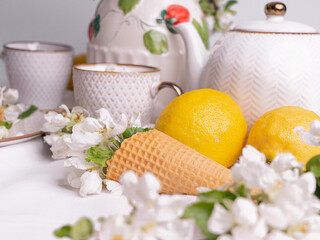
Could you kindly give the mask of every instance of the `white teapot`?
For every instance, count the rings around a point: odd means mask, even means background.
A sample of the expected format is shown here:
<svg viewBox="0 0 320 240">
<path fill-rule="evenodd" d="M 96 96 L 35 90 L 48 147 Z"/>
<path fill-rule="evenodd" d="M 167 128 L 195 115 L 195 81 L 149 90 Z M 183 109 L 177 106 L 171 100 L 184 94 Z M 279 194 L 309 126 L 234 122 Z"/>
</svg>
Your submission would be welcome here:
<svg viewBox="0 0 320 240">
<path fill-rule="evenodd" d="M 190 22 L 192 28 L 194 28 L 199 36 L 201 35 L 204 42 L 208 43 L 209 34 L 205 24 L 204 17 L 199 4 L 197 0 L 102 0 L 97 8 L 94 20 L 90 23 L 89 32 L 89 36 L 90 40 L 87 51 L 87 59 L 88 63 L 116 63 L 155 66 L 161 69 L 161 80 L 166 81 L 173 82 L 184 88 L 185 82 L 186 60 L 184 43 L 180 35 L 173 30 L 173 26 L 182 22 Z M 176 94 L 164 91 L 160 95 L 160 101 L 164 107 Z"/>
<path fill-rule="evenodd" d="M 261 115 L 270 110 L 284 105 L 294 105 L 306 108 L 320 114 L 320 34 L 313 28 L 303 24 L 284 20 L 286 6 L 282 3 L 268 3 L 264 9 L 267 16 L 267 21 L 255 21 L 240 25 L 225 34 L 215 45 L 209 53 L 204 47 L 198 36 L 189 23 L 182 23 L 174 27 L 183 37 L 187 48 L 188 82 L 188 89 L 207 88 L 212 88 L 229 94 L 242 110 L 250 128 Z"/>
</svg>

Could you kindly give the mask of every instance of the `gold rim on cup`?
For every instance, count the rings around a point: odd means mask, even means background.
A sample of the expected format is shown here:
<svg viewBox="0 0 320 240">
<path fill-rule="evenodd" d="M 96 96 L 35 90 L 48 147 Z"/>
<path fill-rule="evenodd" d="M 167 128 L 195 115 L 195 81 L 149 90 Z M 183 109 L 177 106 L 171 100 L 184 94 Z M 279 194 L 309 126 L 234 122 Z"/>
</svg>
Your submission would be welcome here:
<svg viewBox="0 0 320 240">
<path fill-rule="evenodd" d="M 72 52 L 73 50 L 74 49 L 70 46 L 65 44 L 51 42 L 39 41 L 11 41 L 13 42 L 8 42 L 3 45 L 3 48 L 7 50 L 11 50 L 18 51 L 26 52 L 49 53 L 55 53 L 68 52 Z M 42 45 L 40 44 L 54 46 L 62 48 L 64 48 L 65 49 L 53 50 L 37 50 L 23 49 L 17 48 L 10 46 L 8 46 L 12 44 L 12 45 L 19 44 L 37 44 Z"/>
<path fill-rule="evenodd" d="M 151 73 L 156 73 L 160 72 L 160 68 L 159 70 L 158 68 L 144 65 L 124 64 L 110 63 L 95 63 L 91 64 L 78 64 L 73 66 L 74 70 L 84 71 L 85 72 L 104 73 L 117 74 L 136 73 L 140 73 L 144 74 Z M 122 67 L 137 67 L 146 68 L 150 70 L 151 71 L 145 71 L 139 72 L 135 71 L 131 72 L 123 72 L 105 71 L 101 71 L 86 69 L 81 69 L 81 67 L 97 66 L 101 65 L 100 66 L 114 65 Z"/>
</svg>

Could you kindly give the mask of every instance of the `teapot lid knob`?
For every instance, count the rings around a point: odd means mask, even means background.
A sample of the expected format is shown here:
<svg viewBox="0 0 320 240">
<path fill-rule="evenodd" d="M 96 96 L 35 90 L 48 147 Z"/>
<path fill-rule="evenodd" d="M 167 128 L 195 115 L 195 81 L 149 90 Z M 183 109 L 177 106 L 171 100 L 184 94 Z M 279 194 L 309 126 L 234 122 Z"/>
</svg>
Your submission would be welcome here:
<svg viewBox="0 0 320 240">
<path fill-rule="evenodd" d="M 286 5 L 284 3 L 280 2 L 273 2 L 266 4 L 265 9 L 265 14 L 268 16 L 284 16 L 286 13 Z"/>
</svg>

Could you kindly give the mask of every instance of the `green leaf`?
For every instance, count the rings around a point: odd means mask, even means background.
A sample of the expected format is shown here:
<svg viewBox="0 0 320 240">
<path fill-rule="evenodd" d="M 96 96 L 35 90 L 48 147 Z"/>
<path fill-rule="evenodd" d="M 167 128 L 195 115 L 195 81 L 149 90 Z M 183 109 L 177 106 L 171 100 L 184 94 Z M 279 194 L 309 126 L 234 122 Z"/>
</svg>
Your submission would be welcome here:
<svg viewBox="0 0 320 240">
<path fill-rule="evenodd" d="M 68 125 L 64 127 L 61 131 L 61 132 L 69 134 L 72 134 L 73 125 L 68 124 Z"/>
<path fill-rule="evenodd" d="M 118 4 L 119 8 L 123 11 L 125 15 L 128 13 L 138 4 L 140 0 L 119 0 Z"/>
<path fill-rule="evenodd" d="M 171 24 L 166 21 L 166 25 L 168 30 L 172 33 L 175 34 L 177 34 L 177 32 L 173 29 L 172 24 Z"/>
<path fill-rule="evenodd" d="M 315 175 L 317 182 L 317 187 L 315 193 L 315 194 L 320 200 L 320 155 L 318 155 L 310 159 L 306 165 L 306 170 L 307 172 L 310 171 Z"/>
<path fill-rule="evenodd" d="M 100 25 L 100 14 L 98 14 L 94 20 L 93 22 L 93 26 L 97 26 Z"/>
<path fill-rule="evenodd" d="M 0 126 L 4 126 L 5 128 L 9 130 L 12 126 L 14 124 L 3 121 L 0 121 Z"/>
<path fill-rule="evenodd" d="M 144 34 L 144 43 L 145 47 L 150 51 L 150 53 L 157 55 L 160 55 L 164 53 L 168 52 L 168 42 L 166 37 L 167 36 L 162 33 L 154 30 L 150 30 Z"/>
<path fill-rule="evenodd" d="M 69 124 L 62 129 L 61 132 L 69 134 L 73 133 L 72 132 L 73 126 L 78 123 L 82 122 L 85 118 L 82 115 L 72 114 L 70 120 Z"/>
<path fill-rule="evenodd" d="M 61 227 L 62 228 L 56 230 L 55 232 L 54 230 L 54 235 L 59 238 L 66 237 L 72 238 L 71 237 L 71 228 L 73 228 L 69 225 L 68 225 Z"/>
<path fill-rule="evenodd" d="M 94 27 L 94 36 L 95 38 L 98 34 L 100 30 L 100 25 L 98 25 Z"/>
<path fill-rule="evenodd" d="M 245 184 L 241 184 L 241 185 L 234 186 L 234 191 L 235 195 L 240 196 L 238 197 L 249 198 L 251 194 L 251 192 L 250 188 L 248 188 Z"/>
<path fill-rule="evenodd" d="M 216 14 L 216 10 L 214 4 L 209 2 L 208 0 L 200 0 L 200 6 L 202 10 L 206 15 L 210 16 L 214 16 Z"/>
<path fill-rule="evenodd" d="M 233 201 L 236 199 L 236 195 L 229 191 L 224 191 L 215 190 L 208 192 L 204 193 L 200 193 L 198 196 L 202 202 L 214 203 L 218 203 L 223 204 L 223 200 L 225 199 L 229 199 Z"/>
<path fill-rule="evenodd" d="M 208 51 L 209 47 L 209 32 L 207 24 L 205 21 L 205 20 L 202 16 L 202 26 L 194 19 L 193 18 L 192 24 L 194 25 L 198 32 L 201 38 L 203 43 Z"/>
<path fill-rule="evenodd" d="M 229 10 L 233 5 L 237 3 L 237 1 L 236 0 L 232 0 L 228 2 L 227 3 L 225 6 L 225 10 Z"/>
<path fill-rule="evenodd" d="M 167 15 L 167 11 L 166 10 L 162 10 L 161 14 L 162 20 L 163 18 L 164 20 Z"/>
<path fill-rule="evenodd" d="M 318 184 L 315 192 L 315 196 L 317 196 L 320 200 L 320 186 L 318 182 Z"/>
<path fill-rule="evenodd" d="M 320 177 L 320 155 L 318 155 L 310 159 L 306 165 L 306 171 L 310 171 L 314 173 L 315 177 L 318 178 Z"/>
<path fill-rule="evenodd" d="M 156 22 L 159 24 L 161 24 L 165 21 L 162 19 L 158 19 L 160 18 L 156 19 Z"/>
<path fill-rule="evenodd" d="M 91 162 L 91 161 L 102 167 L 107 167 L 107 160 L 110 160 L 114 154 L 115 152 L 116 151 L 112 151 L 104 150 L 96 146 L 95 147 L 91 147 L 87 152 L 87 156 L 88 156 L 86 159 L 87 162 Z"/>
<path fill-rule="evenodd" d="M 141 128 L 135 127 L 131 127 L 129 128 L 128 128 L 124 131 L 122 135 L 124 139 L 126 139 L 131 137 L 137 133 L 142 132 L 146 132 L 150 130 L 152 130 L 152 128 Z"/>
<path fill-rule="evenodd" d="M 94 230 L 93 224 L 92 223 L 89 219 L 85 218 L 81 218 L 71 229 L 71 236 L 73 240 L 86 240 L 93 236 Z"/>
<path fill-rule="evenodd" d="M 209 231 L 207 227 L 208 221 L 213 209 L 213 203 L 205 202 L 198 202 L 187 207 L 182 218 L 190 218 L 194 220 L 196 224 L 199 228 L 204 236 L 209 240 L 213 240 L 217 239 L 218 236 L 211 233 Z"/>
<path fill-rule="evenodd" d="M 17 117 L 20 119 L 24 119 L 28 117 L 34 113 L 38 108 L 33 105 L 31 105 L 29 109 L 22 113 Z"/>
</svg>

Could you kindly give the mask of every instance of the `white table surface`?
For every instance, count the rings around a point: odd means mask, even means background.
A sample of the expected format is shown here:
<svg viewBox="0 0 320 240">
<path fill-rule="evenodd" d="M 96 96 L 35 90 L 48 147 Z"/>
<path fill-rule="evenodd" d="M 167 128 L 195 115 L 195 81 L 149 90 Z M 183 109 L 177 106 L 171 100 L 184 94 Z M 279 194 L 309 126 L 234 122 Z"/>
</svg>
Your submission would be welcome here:
<svg viewBox="0 0 320 240">
<path fill-rule="evenodd" d="M 66 181 L 66 171 L 63 165 L 63 160 L 55 160 L 51 158 L 51 153 L 48 145 L 44 143 L 42 137 L 38 137 L 30 141 L 0 148 L 0 240 L 14 240 L 18 239 L 35 240 L 45 240 L 58 239 L 53 236 L 53 231 L 63 225 L 76 222 L 81 217 L 86 216 L 96 221 L 101 216 L 107 217 L 111 214 L 128 212 L 130 208 L 123 196 L 112 195 L 105 192 L 99 195 L 94 195 L 83 198 L 78 194 L 78 189 L 71 188 Z"/>
</svg>

